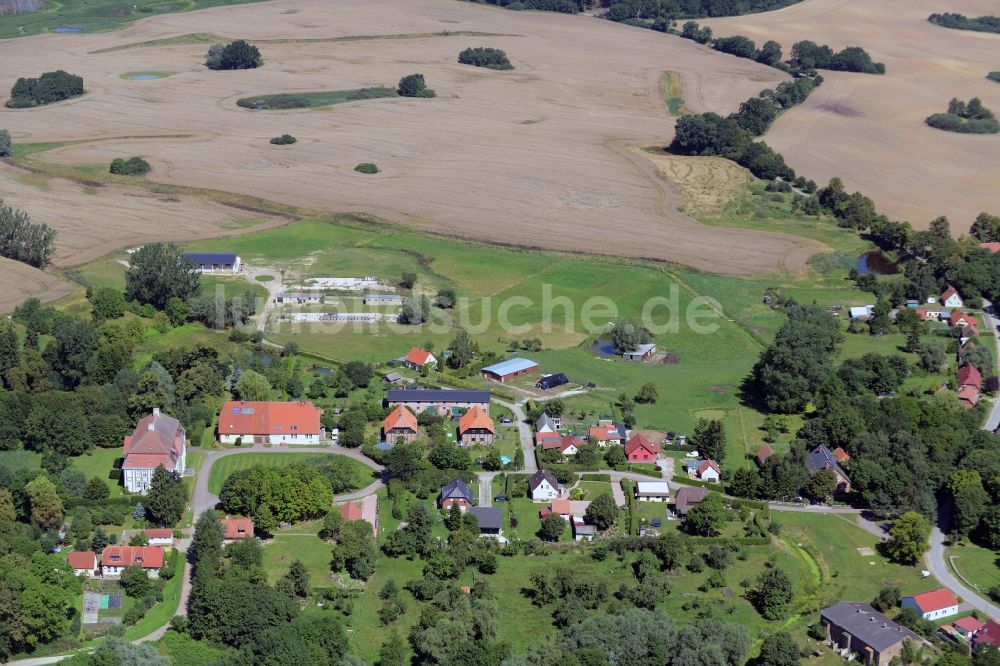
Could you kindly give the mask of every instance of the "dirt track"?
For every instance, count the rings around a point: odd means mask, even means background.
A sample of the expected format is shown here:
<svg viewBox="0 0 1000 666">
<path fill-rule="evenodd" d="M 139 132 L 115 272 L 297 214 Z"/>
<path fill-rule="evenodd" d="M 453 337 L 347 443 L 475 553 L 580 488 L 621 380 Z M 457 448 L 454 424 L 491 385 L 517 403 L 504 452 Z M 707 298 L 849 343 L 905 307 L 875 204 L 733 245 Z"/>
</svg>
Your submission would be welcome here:
<svg viewBox="0 0 1000 666">
<path fill-rule="evenodd" d="M 953 11 L 975 16 L 998 13 L 996 0 L 953 0 L 943 5 L 939 0 L 807 0 L 801 4 L 767 14 L 704 21 L 718 36 L 745 34 L 760 44 L 769 38 L 781 42 L 787 55 L 795 41 L 808 39 L 837 48 L 861 45 L 888 68 L 885 76 L 823 72 L 826 81 L 805 104 L 780 118 L 765 140 L 782 153 L 796 170 L 822 184 L 834 175 L 842 177 L 849 190 L 860 190 L 874 199 L 880 211 L 924 229 L 938 215 L 948 215 L 955 233 L 966 233 L 975 215 L 984 210 L 1000 214 L 1000 135 L 965 135 L 934 130 L 923 123 L 925 116 L 945 110 L 950 99 L 980 97 L 986 106 L 1000 114 L 1000 84 L 986 80 L 987 72 L 1000 69 L 1000 35 L 945 29 L 925 20 L 933 12 Z"/>
<path fill-rule="evenodd" d="M 105 164 L 117 156 L 143 155 L 154 165 L 151 180 L 239 192 L 318 209 L 367 212 L 412 226 L 482 240 L 669 260 L 728 275 L 800 269 L 821 244 L 789 236 L 700 226 L 679 211 L 684 199 L 647 161 L 628 152 L 628 145 L 662 145 L 672 137 L 673 124 L 659 90 L 664 71 L 679 71 L 687 108 L 730 112 L 745 98 L 782 79 L 775 70 L 719 54 L 691 42 L 588 17 L 506 11 L 453 0 L 280 0 L 148 19 L 116 33 L 50 35 L 0 42 L 0 88 L 9 87 L 17 76 L 62 67 L 84 76 L 89 95 L 44 109 L 0 112 L 0 121 L 20 142 L 190 133 L 193 138 L 116 140 L 70 146 L 45 154 L 44 158 L 71 164 Z M 237 98 L 253 94 L 393 85 L 404 73 L 422 72 L 439 95 L 433 100 L 383 99 L 312 110 L 254 113 L 234 106 Z M 137 237 L 159 237 L 164 229 L 177 228 L 174 237 L 219 231 L 218 211 L 183 213 L 187 226 L 140 220 L 111 206 L 102 212 L 109 229 L 83 234 L 58 219 L 48 220 L 76 252 L 101 254 L 118 243 L 120 228 Z M 261 70 L 210 73 L 201 64 L 206 44 L 142 47 L 95 54 L 100 49 L 201 32 L 260 40 L 294 40 L 260 44 L 267 64 Z M 493 72 L 456 64 L 457 52 L 471 44 L 503 47 L 517 67 L 513 72 Z M 503 33 L 495 37 L 443 35 L 408 39 L 310 42 L 302 40 L 364 35 L 401 35 L 446 31 Z M 34 192 L 9 192 L 8 200 L 44 218 Z M 124 81 L 120 74 L 140 70 L 179 72 L 159 81 Z M 352 170 L 359 161 L 376 162 L 384 173 L 367 177 Z M 298 145 L 271 147 L 268 138 L 286 132 L 298 136 Z"/>
</svg>

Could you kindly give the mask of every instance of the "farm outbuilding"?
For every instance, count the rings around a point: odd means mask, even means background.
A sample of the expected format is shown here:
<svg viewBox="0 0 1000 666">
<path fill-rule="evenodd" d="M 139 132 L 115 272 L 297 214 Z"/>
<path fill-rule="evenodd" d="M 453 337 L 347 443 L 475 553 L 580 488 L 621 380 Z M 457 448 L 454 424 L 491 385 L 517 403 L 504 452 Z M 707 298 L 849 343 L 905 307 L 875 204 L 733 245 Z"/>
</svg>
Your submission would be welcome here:
<svg viewBox="0 0 1000 666">
<path fill-rule="evenodd" d="M 542 390 L 549 390 L 569 383 L 568 379 L 564 373 L 555 373 L 544 376 L 536 382 L 535 387 Z"/>
<path fill-rule="evenodd" d="M 515 358 L 486 367 L 482 369 L 482 375 L 488 379 L 502 383 L 520 376 L 536 372 L 539 370 L 538 364 L 532 361 L 521 358 Z"/>
<path fill-rule="evenodd" d="M 639 346 L 636 350 L 629 352 L 624 352 L 622 355 L 623 359 L 629 361 L 644 361 L 650 358 L 656 351 L 656 345 L 651 343 L 639 345 Z"/>
<path fill-rule="evenodd" d="M 241 268 L 242 262 L 241 258 L 235 253 L 185 253 L 184 256 L 194 265 L 196 270 L 201 273 L 239 273 Z"/>
</svg>

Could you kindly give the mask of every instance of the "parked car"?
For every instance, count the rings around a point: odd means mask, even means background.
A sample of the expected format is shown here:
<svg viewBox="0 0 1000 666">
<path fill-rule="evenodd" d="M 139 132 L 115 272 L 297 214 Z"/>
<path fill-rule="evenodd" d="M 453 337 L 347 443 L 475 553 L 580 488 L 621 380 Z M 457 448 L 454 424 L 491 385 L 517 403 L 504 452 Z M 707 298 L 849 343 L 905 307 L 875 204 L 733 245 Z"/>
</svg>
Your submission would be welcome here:
<svg viewBox="0 0 1000 666">
<path fill-rule="evenodd" d="M 504 494 L 499 494 L 494 497 L 494 501 L 499 503 L 504 502 L 508 500 L 507 496 Z"/>
<path fill-rule="evenodd" d="M 659 528 L 662 526 L 662 522 L 660 518 L 655 518 L 651 520 L 651 522 L 652 527 Z"/>
<path fill-rule="evenodd" d="M 691 459 L 696 459 L 700 457 L 700 455 L 698 451 L 690 451 L 685 454 L 685 457 Z"/>
<path fill-rule="evenodd" d="M 513 423 L 513 420 L 508 417 L 505 416 L 500 419 L 500 423 L 503 424 L 509 424 Z"/>
</svg>

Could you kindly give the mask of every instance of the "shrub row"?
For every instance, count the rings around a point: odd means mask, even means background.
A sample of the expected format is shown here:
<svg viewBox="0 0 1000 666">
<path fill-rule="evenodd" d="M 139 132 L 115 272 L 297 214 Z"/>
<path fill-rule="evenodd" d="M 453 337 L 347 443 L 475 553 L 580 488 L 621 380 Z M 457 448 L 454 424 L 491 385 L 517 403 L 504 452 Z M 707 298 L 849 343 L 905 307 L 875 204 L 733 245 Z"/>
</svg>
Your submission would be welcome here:
<svg viewBox="0 0 1000 666">
<path fill-rule="evenodd" d="M 141 157 L 132 157 L 128 159 L 117 158 L 112 161 L 109 171 L 113 174 L 130 176 L 137 175 L 143 175 L 149 172 L 151 168 L 150 164 L 146 160 Z"/>
<path fill-rule="evenodd" d="M 18 78 L 11 90 L 11 98 L 5 105 L 10 108 L 27 108 L 56 102 L 84 94 L 84 86 L 82 77 L 70 74 L 61 69 L 56 71 L 43 73 L 39 78 Z"/>
<path fill-rule="evenodd" d="M 984 16 L 971 18 L 958 13 L 934 13 L 929 16 L 928 20 L 933 23 L 943 27 L 981 32 L 1000 33 L 1000 17 L 992 16 Z"/>
</svg>

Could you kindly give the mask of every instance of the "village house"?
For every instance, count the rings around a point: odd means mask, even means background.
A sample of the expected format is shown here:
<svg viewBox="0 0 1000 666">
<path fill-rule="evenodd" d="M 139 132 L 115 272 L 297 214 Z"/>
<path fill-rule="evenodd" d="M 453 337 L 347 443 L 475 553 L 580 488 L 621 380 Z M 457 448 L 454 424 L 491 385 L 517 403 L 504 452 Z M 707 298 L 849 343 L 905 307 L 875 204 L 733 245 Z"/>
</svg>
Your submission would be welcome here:
<svg viewBox="0 0 1000 666">
<path fill-rule="evenodd" d="M 982 389 L 982 376 L 979 370 L 971 364 L 966 364 L 959 369 L 958 374 L 958 386 L 959 390 L 966 387 L 973 387 L 978 391 Z"/>
<path fill-rule="evenodd" d="M 648 360 L 657 350 L 656 345 L 651 343 L 639 345 L 635 350 L 623 352 L 622 358 L 627 361 L 636 361 L 640 362 Z"/>
<path fill-rule="evenodd" d="M 309 304 L 322 304 L 325 298 L 323 294 L 318 292 L 289 292 L 282 293 L 275 297 L 275 302 L 283 304 L 294 304 L 298 305 Z"/>
<path fill-rule="evenodd" d="M 952 327 L 957 328 L 964 328 L 970 325 L 975 325 L 975 316 L 960 310 L 954 310 L 949 317 L 949 322 Z"/>
<path fill-rule="evenodd" d="M 447 417 L 458 410 L 467 410 L 476 405 L 487 411 L 491 400 L 489 391 L 483 390 L 423 389 L 391 389 L 387 391 L 386 405 L 393 407 L 402 405 L 416 414 L 426 412 Z"/>
<path fill-rule="evenodd" d="M 613 425 L 600 425 L 595 427 L 590 427 L 588 436 L 590 443 L 595 444 L 600 448 L 605 448 L 611 444 L 615 444 L 622 445 L 626 441 L 628 432 L 623 424 L 619 426 Z"/>
<path fill-rule="evenodd" d="M 590 542 L 595 539 L 597 531 L 595 526 L 590 524 L 573 522 L 573 530 L 574 540 L 577 542 L 581 542 L 585 541 Z"/>
<path fill-rule="evenodd" d="M 320 410 L 310 402 L 226 401 L 219 415 L 218 428 L 219 441 L 224 444 L 260 444 L 269 443 L 273 445 L 287 444 L 318 445 L 322 443 L 323 430 L 320 424 Z"/>
<path fill-rule="evenodd" d="M 894 622 L 865 603 L 855 602 L 840 602 L 821 611 L 821 623 L 827 633 L 827 643 L 845 657 L 855 654 L 861 655 L 859 661 L 867 666 L 886 666 L 901 653 L 904 640 L 908 639 L 917 645 L 922 645 L 926 642 L 911 631 Z"/>
<path fill-rule="evenodd" d="M 834 474 L 837 482 L 836 494 L 846 494 L 850 492 L 851 488 L 851 483 L 849 478 L 831 451 L 825 446 L 821 445 L 812 450 L 809 454 L 806 461 L 808 472 L 812 475 L 822 472 L 830 472 Z"/>
<path fill-rule="evenodd" d="M 710 492 L 707 488 L 694 486 L 682 486 L 676 491 L 674 503 L 674 512 L 683 519 L 692 508 L 704 500 Z"/>
<path fill-rule="evenodd" d="M 403 299 L 401 295 L 397 294 L 366 294 L 363 298 L 363 304 L 367 306 L 401 306 L 403 303 Z"/>
<path fill-rule="evenodd" d="M 850 307 L 849 310 L 850 320 L 855 321 L 865 322 L 870 319 L 874 310 L 874 305 L 866 305 L 864 306 L 860 306 Z"/>
<path fill-rule="evenodd" d="M 458 428 L 459 441 L 463 446 L 484 445 L 490 445 L 494 442 L 496 431 L 493 421 L 487 413 L 477 405 L 473 407 L 460 418 Z"/>
<path fill-rule="evenodd" d="M 560 437 L 545 439 L 542 443 L 542 447 L 545 452 L 554 449 L 558 450 L 563 457 L 575 456 L 579 451 L 580 447 L 585 443 L 582 439 L 569 435 Z"/>
<path fill-rule="evenodd" d="M 568 522 L 576 521 L 583 522 L 586 511 L 591 502 L 584 500 L 571 501 L 565 498 L 554 499 L 549 508 L 544 508 L 538 512 L 541 519 L 551 514 L 558 515 Z"/>
<path fill-rule="evenodd" d="M 220 519 L 224 534 L 224 541 L 228 542 L 245 538 L 248 536 L 253 536 L 255 527 L 252 519 L 243 517 L 227 518 Z"/>
<path fill-rule="evenodd" d="M 154 546 L 173 546 L 173 530 L 168 528 L 162 529 L 146 529 L 141 532 L 146 538 L 148 540 L 147 545 Z"/>
<path fill-rule="evenodd" d="M 401 440 L 406 443 L 411 443 L 418 438 L 418 424 L 417 417 L 404 406 L 399 405 L 383 420 L 383 441 L 395 445 Z"/>
<path fill-rule="evenodd" d="M 559 417 L 551 417 L 547 412 L 543 412 L 537 420 L 535 424 L 535 428 L 538 433 L 548 432 L 557 433 L 561 425 Z"/>
<path fill-rule="evenodd" d="M 631 463 L 646 463 L 655 462 L 660 452 L 659 444 L 652 442 L 641 434 L 635 434 L 625 443 L 624 447 L 627 460 Z"/>
<path fill-rule="evenodd" d="M 981 397 L 979 390 L 972 386 L 965 386 L 959 390 L 957 395 L 960 405 L 966 409 L 971 409 L 979 403 Z"/>
<path fill-rule="evenodd" d="M 242 264 L 241 258 L 236 253 L 184 253 L 184 256 L 194 265 L 194 269 L 198 272 L 207 274 L 222 273 L 230 273 L 235 274 L 240 272 Z"/>
<path fill-rule="evenodd" d="M 569 380 L 564 373 L 553 373 L 544 376 L 536 382 L 535 387 L 541 390 L 547 390 L 568 384 Z"/>
<path fill-rule="evenodd" d="M 959 619 L 952 623 L 957 634 L 966 640 L 972 640 L 985 624 L 984 622 L 970 615 Z"/>
<path fill-rule="evenodd" d="M 97 558 L 96 553 L 89 551 L 72 551 L 67 554 L 67 563 L 77 576 L 83 575 L 89 578 L 97 577 Z"/>
<path fill-rule="evenodd" d="M 463 512 L 472 508 L 474 504 L 472 491 L 466 483 L 460 479 L 456 479 L 442 487 L 438 500 L 438 507 L 442 509 L 450 509 L 452 505 L 458 505 Z"/>
<path fill-rule="evenodd" d="M 403 365 L 413 370 L 420 371 L 426 366 L 434 365 L 438 362 L 436 358 L 431 352 L 415 347 L 414 346 L 403 360 Z"/>
<path fill-rule="evenodd" d="M 707 459 L 705 460 L 698 460 L 686 461 L 687 472 L 689 477 L 711 483 L 718 483 L 721 477 L 721 470 L 718 464 L 713 460 Z"/>
<path fill-rule="evenodd" d="M 481 374 L 487 379 L 503 383 L 521 376 L 533 373 L 538 372 L 539 368 L 538 364 L 527 359 L 519 358 L 515 358 L 488 366 L 481 370 Z"/>
<path fill-rule="evenodd" d="M 769 445 L 765 444 L 756 453 L 754 458 L 758 467 L 763 467 L 767 459 L 768 459 L 774 454 L 774 450 Z"/>
<path fill-rule="evenodd" d="M 637 481 L 635 491 L 635 496 L 638 501 L 649 502 L 668 502 L 670 497 L 669 486 L 666 481 Z"/>
<path fill-rule="evenodd" d="M 162 466 L 167 470 L 182 475 L 186 465 L 186 432 L 178 420 L 161 413 L 160 408 L 155 408 L 152 413 L 139 421 L 131 436 L 126 436 L 123 443 L 124 459 L 122 467 L 122 475 L 124 486 L 129 492 L 147 494 L 153 474 L 157 467 Z"/>
<path fill-rule="evenodd" d="M 529 490 L 533 502 L 550 502 L 556 499 L 561 495 L 563 488 L 552 473 L 547 470 L 538 470 L 533 474 L 529 480 Z"/>
<path fill-rule="evenodd" d="M 976 633 L 973 640 L 973 644 L 976 648 L 982 645 L 991 645 L 1000 648 L 1000 623 L 990 618 L 986 623 L 979 628 Z"/>
<path fill-rule="evenodd" d="M 479 532 L 480 536 L 495 537 L 502 540 L 502 532 L 503 512 L 501 509 L 492 507 L 472 507 L 469 511 L 476 517 L 479 528 Z"/>
<path fill-rule="evenodd" d="M 106 546 L 102 552 L 101 557 L 101 576 L 106 577 L 119 577 L 126 567 L 133 566 L 139 566 L 146 572 L 149 577 L 158 578 L 160 570 L 164 563 L 165 553 L 164 548 L 153 546 Z"/>
<path fill-rule="evenodd" d="M 964 304 L 963 300 L 957 291 L 953 286 L 949 285 L 942 295 L 939 302 L 943 306 L 949 308 L 961 308 Z"/>
<path fill-rule="evenodd" d="M 913 609 L 925 620 L 936 620 L 954 615 L 959 612 L 959 601 L 951 590 L 944 588 L 939 588 L 934 590 L 914 595 L 903 597 L 900 603 L 902 609 Z"/>
<path fill-rule="evenodd" d="M 345 522 L 357 521 L 362 520 L 368 522 L 371 526 L 374 534 L 378 534 L 378 499 L 376 495 L 368 495 L 357 501 L 351 501 L 334 506 Z"/>
</svg>

